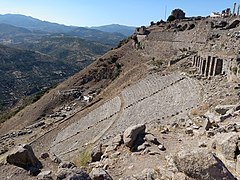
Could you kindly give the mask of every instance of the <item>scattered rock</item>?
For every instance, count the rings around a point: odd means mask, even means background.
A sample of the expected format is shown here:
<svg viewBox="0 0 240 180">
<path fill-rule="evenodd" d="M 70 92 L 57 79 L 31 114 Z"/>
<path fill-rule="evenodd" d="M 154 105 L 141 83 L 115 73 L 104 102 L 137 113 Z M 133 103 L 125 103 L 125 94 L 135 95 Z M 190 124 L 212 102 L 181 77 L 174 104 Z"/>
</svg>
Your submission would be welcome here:
<svg viewBox="0 0 240 180">
<path fill-rule="evenodd" d="M 212 130 L 210 130 L 206 132 L 206 136 L 209 137 L 211 137 L 215 135 L 215 132 Z"/>
<path fill-rule="evenodd" d="M 112 156 L 109 157 L 113 158 L 116 158 L 122 153 L 118 152 L 116 152 L 110 155 Z"/>
<path fill-rule="evenodd" d="M 92 179 L 93 180 L 112 180 L 111 176 L 107 173 L 108 172 L 101 168 L 93 168 L 90 174 L 90 176 Z"/>
<path fill-rule="evenodd" d="M 59 164 L 58 168 L 63 168 L 72 169 L 76 167 L 76 165 L 72 162 L 63 162 Z"/>
<path fill-rule="evenodd" d="M 101 161 L 99 160 L 101 160 L 101 156 L 103 155 L 102 149 L 102 145 L 101 144 L 97 146 L 96 146 L 92 149 L 91 156 L 91 162 Z"/>
<path fill-rule="evenodd" d="M 235 160 L 238 154 L 235 153 L 239 153 L 238 147 L 239 135 L 235 133 L 228 133 L 226 134 L 220 134 L 215 138 L 216 146 L 217 153 L 219 153 L 227 160 Z"/>
<path fill-rule="evenodd" d="M 45 159 L 49 158 L 49 154 L 47 153 L 42 153 L 40 156 L 41 159 Z"/>
<path fill-rule="evenodd" d="M 52 180 L 53 179 L 51 175 L 53 173 L 50 171 L 43 171 L 39 173 L 37 177 L 38 180 Z"/>
<path fill-rule="evenodd" d="M 207 147 L 207 144 L 204 142 L 200 142 L 198 146 L 199 148 L 203 148 Z"/>
<path fill-rule="evenodd" d="M 169 129 L 166 127 L 165 127 L 160 131 L 162 134 L 166 134 L 169 133 Z"/>
<path fill-rule="evenodd" d="M 134 175 L 133 174 L 132 179 L 142 180 L 152 180 L 157 179 L 157 172 L 153 169 L 147 168 L 145 169 L 140 173 L 136 175 Z M 125 178 L 127 179 L 131 179 L 132 178 Z"/>
<path fill-rule="evenodd" d="M 71 180 L 91 180 L 90 176 L 84 171 L 84 170 L 76 168 L 72 169 L 68 169 L 64 168 L 62 170 L 61 168 L 58 172 L 57 176 L 57 180 L 64 180 L 62 179 Z"/>
<path fill-rule="evenodd" d="M 209 119 L 205 119 L 203 125 L 203 129 L 205 130 L 209 130 L 209 129 L 211 126 L 211 121 L 210 123 Z"/>
<path fill-rule="evenodd" d="M 134 143 L 137 138 L 139 134 L 144 134 L 145 132 L 146 127 L 145 124 L 140 124 L 138 125 L 137 125 L 130 127 L 126 129 L 123 136 L 124 144 L 128 147 L 132 148 Z"/>
<path fill-rule="evenodd" d="M 165 145 L 159 144 L 161 145 L 158 145 L 159 150 L 164 151 L 167 149 L 163 146 Z"/>
<path fill-rule="evenodd" d="M 112 144 L 119 146 L 120 145 L 123 143 L 123 135 L 121 134 L 119 134 L 112 139 Z"/>
<path fill-rule="evenodd" d="M 206 180 L 213 179 L 223 179 L 234 180 L 234 179 L 233 175 L 229 172 L 221 161 L 215 156 L 211 153 L 207 151 L 202 149 L 197 149 L 199 150 L 188 150 L 179 152 L 173 159 L 174 162 L 176 167 L 177 167 L 178 171 L 184 173 L 191 178 L 198 179 Z"/>
<path fill-rule="evenodd" d="M 31 146 L 27 144 L 22 144 L 24 145 L 17 146 L 7 157 L 7 162 L 16 166 L 21 167 L 28 170 L 34 170 L 35 168 L 38 169 L 42 168 L 42 163 L 38 160 L 33 151 Z"/>
<path fill-rule="evenodd" d="M 50 157 L 52 161 L 53 162 L 59 164 L 63 161 L 54 154 L 53 153 Z"/>
<path fill-rule="evenodd" d="M 186 128 L 185 133 L 189 135 L 193 135 L 193 129 L 191 128 Z"/>
<path fill-rule="evenodd" d="M 217 105 L 215 108 L 215 110 L 218 114 L 223 115 L 225 115 L 227 111 L 235 107 L 235 105 Z"/>
<path fill-rule="evenodd" d="M 159 145 L 160 144 L 155 136 L 151 134 L 145 134 L 144 140 L 145 140 L 154 144 Z"/>
</svg>

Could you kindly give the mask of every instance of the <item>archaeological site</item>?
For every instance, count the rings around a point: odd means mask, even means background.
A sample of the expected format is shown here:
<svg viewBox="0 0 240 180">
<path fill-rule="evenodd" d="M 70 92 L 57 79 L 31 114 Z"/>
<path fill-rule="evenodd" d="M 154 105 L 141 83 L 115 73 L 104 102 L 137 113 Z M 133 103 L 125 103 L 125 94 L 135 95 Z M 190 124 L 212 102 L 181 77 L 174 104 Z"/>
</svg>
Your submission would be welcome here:
<svg viewBox="0 0 240 180">
<path fill-rule="evenodd" d="M 127 39 L 120 42 L 118 46 L 95 60 L 92 64 L 46 93 L 36 102 L 28 106 L 0 125 L 0 179 L 45 179 L 116 180 L 192 180 L 196 179 L 205 180 L 229 180 L 240 179 L 240 52 L 240 18 L 239 14 L 240 6 L 234 3 L 234 8 L 224 10 L 220 13 L 215 12 L 207 17 L 186 17 L 182 10 L 176 9 L 172 14 L 175 20 L 153 22 L 149 25 L 136 28 L 135 33 Z"/>
</svg>

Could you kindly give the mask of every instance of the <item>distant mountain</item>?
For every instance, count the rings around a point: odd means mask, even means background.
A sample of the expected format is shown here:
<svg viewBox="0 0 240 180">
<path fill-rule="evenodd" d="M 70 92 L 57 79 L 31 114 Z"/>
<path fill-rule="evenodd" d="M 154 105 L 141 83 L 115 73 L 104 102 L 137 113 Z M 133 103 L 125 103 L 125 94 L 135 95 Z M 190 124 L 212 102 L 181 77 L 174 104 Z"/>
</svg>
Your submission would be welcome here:
<svg viewBox="0 0 240 180">
<path fill-rule="evenodd" d="M 13 26 L 14 25 L 5 24 L 1 24 L 0 22 L 0 35 L 10 34 L 17 33 L 21 33 L 26 34 L 31 33 L 33 32 L 25 28 Z"/>
<path fill-rule="evenodd" d="M 67 26 L 55 23 L 44 21 L 28 16 L 17 14 L 7 14 L 3 15 L 0 15 L 0 23 L 3 24 L 9 24 L 14 26 L 21 27 L 31 30 L 39 30 L 54 33 L 62 33 L 70 31 L 76 28 L 76 27 L 71 26 Z"/>
<path fill-rule="evenodd" d="M 136 27 L 131 26 L 127 26 L 116 24 L 113 24 L 109 25 L 99 26 L 91 27 L 91 29 L 96 29 L 101 31 L 113 33 L 115 32 L 120 33 L 126 36 L 129 36 L 133 34 L 136 28 Z"/>
<path fill-rule="evenodd" d="M 32 33 L 31 35 L 38 36 L 39 34 L 43 35 L 56 34 L 63 34 L 72 36 L 76 36 L 84 39 L 111 45 L 115 46 L 122 40 L 126 38 L 126 37 L 127 36 L 122 34 L 117 31 L 104 31 L 88 28 L 80 27 L 68 26 L 49 22 L 40 20 L 29 16 L 26 16 L 18 14 L 8 14 L 4 15 L 0 15 L 0 24 L 5 24 L 13 26 L 18 27 L 24 28 L 33 32 Z M 0 34 L 2 30 L 10 28 L 10 27 L 1 29 L 1 26 L 0 29 Z M 19 35 L 18 31 L 17 33 L 12 33 L 12 35 Z M 18 39 L 14 39 L 17 43 L 21 40 Z M 119 26 L 118 30 L 121 31 Z"/>
<path fill-rule="evenodd" d="M 100 30 L 93 29 L 87 28 L 79 27 L 68 33 L 65 33 L 72 36 L 75 36 L 92 41 L 100 42 L 105 44 L 116 45 L 122 40 L 126 38 L 126 36 L 120 33 L 115 33 L 117 32 L 112 33 L 100 31 Z"/>
<path fill-rule="evenodd" d="M 76 37 L 68 36 L 60 35 L 62 36 L 52 35 L 44 37 L 37 41 L 20 43 L 12 46 L 20 48 L 29 49 L 43 53 L 51 56 L 57 59 L 57 60 L 66 62 L 80 68 L 84 67 L 90 63 L 93 62 L 94 57 L 100 55 L 104 54 L 106 52 L 111 49 L 112 46 L 103 44 L 102 43 L 90 41 Z"/>
</svg>

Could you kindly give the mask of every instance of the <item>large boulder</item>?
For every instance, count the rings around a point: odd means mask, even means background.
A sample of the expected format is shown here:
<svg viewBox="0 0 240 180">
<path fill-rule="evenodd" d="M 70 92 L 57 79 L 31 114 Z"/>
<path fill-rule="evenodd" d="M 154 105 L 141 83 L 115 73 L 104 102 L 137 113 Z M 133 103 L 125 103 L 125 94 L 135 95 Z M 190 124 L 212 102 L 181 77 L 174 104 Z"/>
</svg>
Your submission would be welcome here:
<svg viewBox="0 0 240 180">
<path fill-rule="evenodd" d="M 90 174 L 90 176 L 92 179 L 93 180 L 112 180 L 112 178 L 104 169 L 100 168 L 93 168 Z"/>
<path fill-rule="evenodd" d="M 218 155 L 223 156 L 226 160 L 230 160 L 234 161 L 236 158 L 238 154 L 235 154 L 239 152 L 238 148 L 239 136 L 237 133 L 231 132 L 233 133 L 229 133 L 219 134 L 217 135 L 214 142 L 216 147 L 216 152 L 217 150 Z"/>
<path fill-rule="evenodd" d="M 145 134 L 146 125 L 144 124 L 140 124 L 138 125 L 132 126 L 126 129 L 123 136 L 123 140 L 125 145 L 131 148 L 133 147 L 135 141 L 140 134 Z"/>
<path fill-rule="evenodd" d="M 178 171 L 184 173 L 191 178 L 203 180 L 207 180 L 211 179 L 213 180 L 224 179 L 233 180 L 235 179 L 233 175 L 229 172 L 221 161 L 215 156 L 212 153 L 202 149 L 199 149 L 195 150 L 183 150 L 173 157 L 173 161 Z"/>
<path fill-rule="evenodd" d="M 7 162 L 10 164 L 17 165 L 15 166 L 21 167 L 25 169 L 37 168 L 38 169 L 42 168 L 42 163 L 38 160 L 33 151 L 31 146 L 27 144 L 22 144 L 24 145 L 17 146 L 7 157 Z"/>
<path fill-rule="evenodd" d="M 215 108 L 215 110 L 218 114 L 223 115 L 227 113 L 228 110 L 229 112 L 229 110 L 234 108 L 236 106 L 234 105 L 217 105 Z"/>
<path fill-rule="evenodd" d="M 68 179 L 75 180 L 91 180 L 90 176 L 83 170 L 78 168 L 69 169 L 67 168 L 63 168 L 59 169 L 59 170 L 57 174 L 57 180 L 70 180 Z"/>
</svg>

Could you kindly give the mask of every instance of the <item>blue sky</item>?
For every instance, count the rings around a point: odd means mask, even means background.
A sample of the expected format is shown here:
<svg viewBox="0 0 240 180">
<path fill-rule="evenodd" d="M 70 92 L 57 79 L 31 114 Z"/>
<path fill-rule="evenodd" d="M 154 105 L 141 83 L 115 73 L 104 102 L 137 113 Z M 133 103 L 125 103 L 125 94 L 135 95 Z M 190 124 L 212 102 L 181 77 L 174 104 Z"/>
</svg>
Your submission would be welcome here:
<svg viewBox="0 0 240 180">
<path fill-rule="evenodd" d="M 0 0 L 0 14 L 14 13 L 15 14 L 22 14 L 34 17 L 39 19 L 68 25 L 85 26 L 93 26 L 117 23 L 118 24 L 138 26 L 144 25 L 148 25 L 150 21 L 157 21 L 165 18 L 165 7 L 167 10 L 167 17 L 173 8 L 180 8 L 185 11 L 187 16 L 195 16 L 200 15 L 204 16 L 208 15 L 213 11 L 220 11 L 228 7 L 232 8 L 234 2 L 240 3 L 240 0 L 200 0 L 196 1 L 190 0 Z"/>
</svg>

